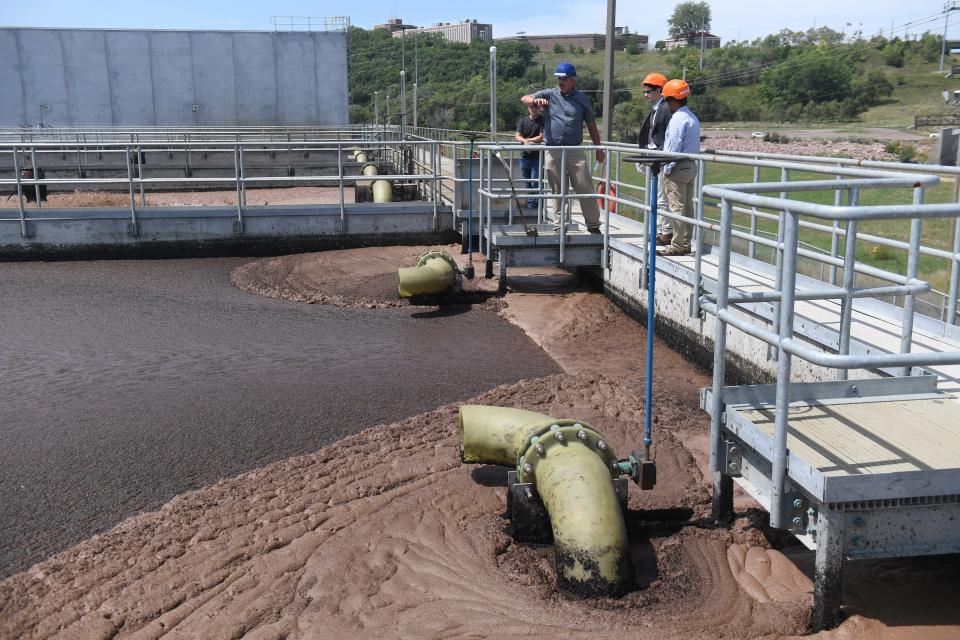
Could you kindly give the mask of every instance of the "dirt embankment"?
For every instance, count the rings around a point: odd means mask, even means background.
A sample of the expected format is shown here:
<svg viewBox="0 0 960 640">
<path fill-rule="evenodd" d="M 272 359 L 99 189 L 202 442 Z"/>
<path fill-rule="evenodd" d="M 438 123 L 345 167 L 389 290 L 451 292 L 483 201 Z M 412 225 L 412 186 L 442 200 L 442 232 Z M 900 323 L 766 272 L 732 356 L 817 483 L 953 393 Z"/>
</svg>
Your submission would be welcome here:
<svg viewBox="0 0 960 640">
<path fill-rule="evenodd" d="M 619 599 L 575 600 L 556 590 L 550 546 L 514 544 L 504 519 L 506 474 L 503 468 L 461 465 L 457 459 L 457 405 L 451 405 L 343 439 L 312 454 L 288 459 L 176 498 L 156 512 L 141 514 L 0 584 L 0 638 L 313 638 L 426 637 L 723 638 L 782 637 L 803 632 L 809 615 L 811 584 L 795 564 L 770 546 L 759 511 L 746 509 L 730 530 L 709 526 L 710 492 L 702 469 L 707 417 L 697 406 L 697 389 L 710 381 L 657 341 L 654 446 L 659 482 L 655 491 L 630 490 L 628 527 L 638 589 Z M 643 425 L 643 331 L 600 295 L 579 290 L 561 271 L 515 271 L 514 285 L 529 292 L 508 294 L 505 315 L 526 329 L 564 368 L 567 373 L 494 388 L 468 402 L 516 407 L 585 420 L 601 431 L 622 456 L 637 445 Z M 233 274 L 272 274 L 259 282 L 264 291 L 296 290 L 300 281 L 316 296 L 323 278 L 310 270 L 325 271 L 332 260 L 342 267 L 335 296 L 344 301 L 351 283 L 359 289 L 354 301 L 365 306 L 384 301 L 378 278 L 402 265 L 385 258 L 393 250 L 367 249 L 341 255 L 319 254 L 244 266 Z M 877 638 L 889 630 L 878 621 L 855 616 L 829 638 Z"/>
</svg>

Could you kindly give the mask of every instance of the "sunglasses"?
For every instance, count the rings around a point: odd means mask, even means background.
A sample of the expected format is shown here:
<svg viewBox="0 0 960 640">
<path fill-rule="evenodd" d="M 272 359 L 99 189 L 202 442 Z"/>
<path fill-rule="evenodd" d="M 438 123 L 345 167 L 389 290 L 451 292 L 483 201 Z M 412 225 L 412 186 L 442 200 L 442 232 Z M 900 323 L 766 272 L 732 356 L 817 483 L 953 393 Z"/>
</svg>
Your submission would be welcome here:
<svg viewBox="0 0 960 640">
<path fill-rule="evenodd" d="M 660 91 L 660 89 L 644 89 L 643 92 L 645 94 L 651 94 Z"/>
</svg>

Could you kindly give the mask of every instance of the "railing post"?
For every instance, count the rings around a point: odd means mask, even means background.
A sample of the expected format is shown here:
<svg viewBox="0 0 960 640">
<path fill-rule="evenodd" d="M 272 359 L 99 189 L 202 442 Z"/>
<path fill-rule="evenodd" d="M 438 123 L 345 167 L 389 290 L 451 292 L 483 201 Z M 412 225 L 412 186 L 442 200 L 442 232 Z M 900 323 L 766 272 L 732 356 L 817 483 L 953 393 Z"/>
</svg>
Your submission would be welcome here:
<svg viewBox="0 0 960 640">
<path fill-rule="evenodd" d="M 922 218 L 916 217 L 911 220 L 910 241 L 907 270 L 907 280 L 911 281 L 916 279 L 919 268 L 919 256 L 922 227 Z M 905 296 L 901 340 L 900 353 L 911 353 L 915 309 L 916 305 L 916 293 L 910 293 Z M 914 187 L 914 205 L 924 204 L 924 190 L 922 186 Z M 907 366 L 900 369 L 900 375 L 905 376 L 911 375 L 911 367 Z"/>
<path fill-rule="evenodd" d="M 492 239 L 492 208 L 494 200 L 493 196 L 487 196 L 487 203 L 486 234 L 486 249 L 485 278 L 493 278 Z M 487 173 L 488 185 L 487 192 L 493 194 L 494 182 L 492 167 L 492 152 L 489 148 L 487 151 Z"/>
<path fill-rule="evenodd" d="M 432 163 L 431 164 L 432 177 L 431 184 L 431 193 L 433 204 L 433 227 L 435 231 L 439 229 L 438 207 L 439 203 L 439 176 L 442 165 L 439 153 L 440 146 L 437 141 L 433 141 L 430 146 Z"/>
<path fill-rule="evenodd" d="M 778 345 L 778 367 L 776 391 L 776 404 L 774 438 L 774 455 L 772 473 L 772 489 L 770 499 L 770 525 L 775 528 L 787 528 L 786 515 L 783 502 L 785 491 L 788 462 L 787 441 L 789 418 L 790 386 L 792 355 L 784 350 L 784 342 L 793 338 L 793 317 L 795 296 L 799 214 L 787 211 L 783 236 L 783 256 L 780 269 L 782 273 L 780 280 L 781 284 L 779 291 L 781 296 L 779 336 Z"/>
<path fill-rule="evenodd" d="M 756 215 L 757 211 L 756 206 L 752 207 L 753 214 L 750 218 L 750 235 L 754 237 L 757 235 L 757 220 Z M 753 182 L 758 184 L 761 180 L 761 171 L 759 166 L 754 166 Z M 755 243 L 751 240 L 748 244 L 748 257 L 752 259 L 755 258 Z"/>
<path fill-rule="evenodd" d="M 844 296 L 841 309 L 839 345 L 838 354 L 843 355 L 849 354 L 853 305 L 852 291 L 855 285 L 855 270 L 857 222 L 853 220 L 847 221 L 846 230 L 843 279 Z M 859 205 L 859 190 L 855 188 L 850 190 L 849 197 L 849 206 L 854 207 Z M 848 369 L 838 369 L 837 380 L 848 380 Z"/>
<path fill-rule="evenodd" d="M 561 149 L 561 158 L 560 179 L 561 185 L 560 189 L 559 210 L 559 222 L 560 226 L 559 231 L 559 264 L 563 265 L 565 260 L 566 224 L 565 220 L 568 208 L 567 193 L 566 154 L 567 149 L 565 147 Z"/>
<path fill-rule="evenodd" d="M 25 238 L 30 237 L 25 216 L 23 191 L 18 160 L 18 146 L 12 146 L 14 172 L 16 181 L 18 202 L 18 207 L 21 229 L 21 237 Z"/>
<path fill-rule="evenodd" d="M 960 250 L 960 218 L 954 218 L 954 228 L 953 257 L 951 263 L 951 272 L 946 322 L 951 325 L 956 324 L 957 314 L 958 290 L 960 290 Z M 960 176 L 955 176 L 953 200 L 954 203 L 960 204 Z"/>
<path fill-rule="evenodd" d="M 775 252 L 775 290 L 782 290 L 783 279 L 783 269 L 782 269 L 784 246 L 784 230 L 787 214 L 785 209 L 779 212 L 777 239 L 777 248 Z M 773 303 L 773 332 L 778 334 L 779 328 L 782 300 Z M 767 354 L 767 358 L 776 360 L 779 356 L 779 351 L 772 348 L 772 345 L 768 345 Z M 789 170 L 784 167 L 781 171 L 781 182 L 789 182 Z M 780 198 L 786 200 L 790 196 L 787 191 L 780 192 Z"/>
<path fill-rule="evenodd" d="M 338 142 L 337 147 L 338 188 L 339 207 L 340 217 L 340 233 L 346 233 L 345 203 L 344 184 L 343 150 L 342 144 Z"/>
<path fill-rule="evenodd" d="M 143 157 L 140 144 L 137 147 L 137 173 L 142 207 L 146 207 L 145 196 L 145 189 L 143 181 Z"/>
<path fill-rule="evenodd" d="M 839 221 L 835 220 L 832 222 L 833 229 L 831 237 L 831 256 L 835 258 L 838 257 L 839 245 Z M 831 263 L 829 273 L 829 284 L 836 285 L 837 269 L 836 265 Z M 842 189 L 839 188 L 835 190 L 834 206 L 839 207 L 842 203 Z M 842 180 L 842 176 L 837 174 L 836 178 L 838 181 Z"/>
<path fill-rule="evenodd" d="M 131 221 L 128 230 L 128 235 L 135 237 L 139 235 L 138 222 L 136 212 L 136 206 L 133 182 L 133 175 L 131 158 L 130 147 L 126 146 L 124 150 L 127 170 L 128 183 L 131 215 Z"/>
<path fill-rule="evenodd" d="M 652 198 L 656 198 L 656 194 L 651 194 L 652 175 L 652 168 L 648 165 L 644 165 L 645 186 L 644 190 L 646 202 L 646 211 L 641 210 L 641 246 L 645 247 L 648 246 L 648 234 L 649 218 L 653 204 Z M 648 267 L 649 263 L 647 252 L 641 252 L 640 277 L 640 287 L 645 290 L 648 279 Z"/>
<path fill-rule="evenodd" d="M 611 172 L 611 166 L 613 162 L 613 157 L 616 153 L 618 165 L 620 152 L 618 151 L 608 151 L 604 171 L 605 190 L 604 209 L 603 253 L 601 263 L 602 268 L 607 270 L 611 269 L 610 258 L 610 220 Z"/>
<path fill-rule="evenodd" d="M 726 198 L 722 198 L 720 205 L 720 229 L 717 286 L 717 315 L 715 324 L 712 393 L 709 465 L 713 475 L 713 499 L 712 514 L 715 519 L 725 521 L 732 510 L 732 485 L 728 475 L 721 466 L 721 449 L 723 445 L 721 437 L 722 418 L 725 412 L 724 394 L 725 366 L 726 322 L 719 316 L 727 309 L 729 293 L 730 261 L 730 250 L 732 226 L 732 205 Z"/>
<path fill-rule="evenodd" d="M 78 179 L 84 179 L 84 173 L 82 163 L 81 149 L 80 140 L 80 136 L 78 133 L 76 137 L 77 147 L 77 161 L 78 175 Z"/>
<path fill-rule="evenodd" d="M 512 198 L 508 198 L 508 225 L 513 225 L 514 207 L 514 198 L 510 197 Z M 508 180 L 512 180 L 513 174 L 513 154 L 510 154 L 509 160 L 507 164 L 508 175 L 507 178 Z"/>
<path fill-rule="evenodd" d="M 241 191 L 242 177 L 240 161 L 240 145 L 234 145 L 235 182 L 236 190 L 236 196 L 237 218 L 234 224 L 234 235 L 241 235 L 244 231 L 243 208 Z"/>
<path fill-rule="evenodd" d="M 36 152 L 35 147 L 31 146 L 31 161 L 33 169 L 33 176 L 34 192 L 36 199 L 37 207 L 42 209 L 42 196 L 41 198 L 39 179 L 40 169 L 37 165 L 36 158 Z"/>
<path fill-rule="evenodd" d="M 700 314 L 700 293 L 702 285 L 702 262 L 704 246 L 703 230 L 701 226 L 704 216 L 705 206 L 703 190 L 705 186 L 706 162 L 703 158 L 697 158 L 698 167 L 697 188 L 698 198 L 695 213 L 695 222 L 693 227 L 695 250 L 695 263 L 693 287 L 693 292 L 690 299 L 689 312 L 691 318 L 698 318 Z"/>
</svg>

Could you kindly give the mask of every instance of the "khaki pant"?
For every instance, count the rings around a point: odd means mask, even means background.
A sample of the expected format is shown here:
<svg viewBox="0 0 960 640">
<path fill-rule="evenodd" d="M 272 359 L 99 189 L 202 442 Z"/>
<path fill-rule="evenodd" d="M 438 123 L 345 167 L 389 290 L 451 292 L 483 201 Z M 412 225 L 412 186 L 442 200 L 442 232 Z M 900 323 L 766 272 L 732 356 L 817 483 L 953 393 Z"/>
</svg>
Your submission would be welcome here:
<svg viewBox="0 0 960 640">
<path fill-rule="evenodd" d="M 665 189 L 665 180 L 658 180 L 657 205 L 658 214 L 657 233 L 659 235 L 672 234 L 672 220 L 666 217 L 662 217 L 662 214 L 671 211 L 667 199 Z"/>
<path fill-rule="evenodd" d="M 697 174 L 695 162 L 689 160 L 681 160 L 676 163 L 669 176 L 662 173 L 660 176 L 671 212 L 691 219 L 695 218 L 695 212 L 693 199 Z M 672 247 L 684 250 L 690 250 L 692 225 L 683 221 L 672 219 L 673 231 Z"/>
<path fill-rule="evenodd" d="M 567 149 L 566 154 L 565 167 L 570 190 L 579 195 L 589 194 L 595 196 L 591 172 L 584 151 L 577 149 Z M 545 157 L 544 170 L 552 192 L 557 194 L 561 193 L 561 187 L 562 183 L 560 174 L 562 150 L 545 150 Z M 600 212 L 596 197 L 579 199 L 580 205 L 587 227 L 597 228 L 600 224 Z M 558 199 L 555 209 L 559 219 L 562 220 L 561 211 L 561 204 Z"/>
</svg>

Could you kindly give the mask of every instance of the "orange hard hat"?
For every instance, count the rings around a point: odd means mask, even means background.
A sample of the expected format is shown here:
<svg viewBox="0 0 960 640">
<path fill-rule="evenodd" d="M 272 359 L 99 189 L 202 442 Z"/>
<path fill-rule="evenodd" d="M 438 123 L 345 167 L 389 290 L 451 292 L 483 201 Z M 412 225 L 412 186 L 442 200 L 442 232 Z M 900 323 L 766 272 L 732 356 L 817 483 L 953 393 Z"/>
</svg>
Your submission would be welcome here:
<svg viewBox="0 0 960 640">
<path fill-rule="evenodd" d="M 667 82 L 662 89 L 662 95 L 667 98 L 673 98 L 679 100 L 686 98 L 691 95 L 691 91 L 687 82 L 680 79 L 674 79 Z"/>
<path fill-rule="evenodd" d="M 667 78 L 662 74 L 654 72 L 648 74 L 643 80 L 642 84 L 654 86 L 662 88 L 667 82 Z"/>
</svg>

